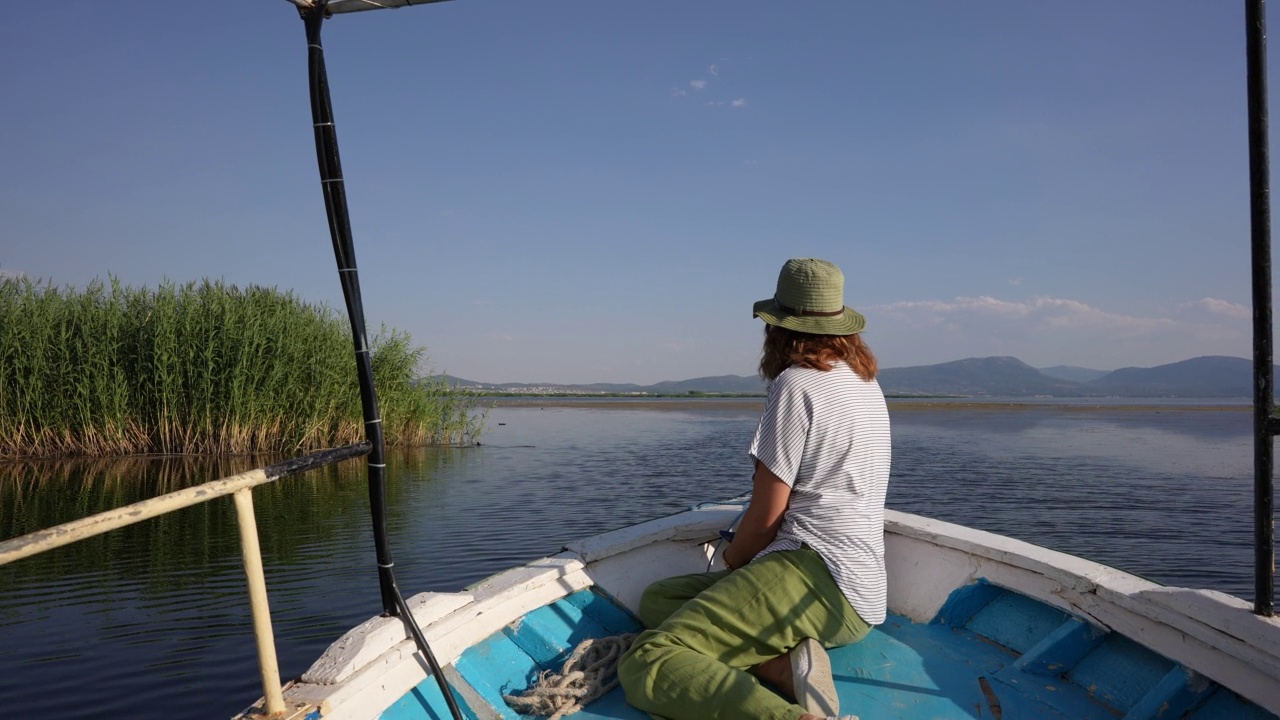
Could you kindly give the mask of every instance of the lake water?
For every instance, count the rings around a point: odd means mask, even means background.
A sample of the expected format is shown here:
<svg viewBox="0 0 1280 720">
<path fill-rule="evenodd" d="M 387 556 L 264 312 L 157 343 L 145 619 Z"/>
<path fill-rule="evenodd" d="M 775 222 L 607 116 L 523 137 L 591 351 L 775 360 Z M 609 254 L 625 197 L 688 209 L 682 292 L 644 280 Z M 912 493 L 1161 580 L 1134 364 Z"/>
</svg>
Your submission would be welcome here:
<svg viewBox="0 0 1280 720">
<path fill-rule="evenodd" d="M 1216 589 L 1252 598 L 1252 417 L 1246 405 L 1062 401 L 961 403 L 916 401 L 890 403 L 895 447 L 889 506 L 1005 534 L 1094 559 L 1164 583 Z M 426 590 L 455 590 L 506 567 L 558 551 L 570 540 L 750 490 L 750 464 L 745 454 L 760 407 L 760 401 L 521 401 L 491 409 L 481 447 L 416 450 L 389 453 L 389 528 L 399 585 L 407 595 Z M 0 707 L 13 718 L 229 718 L 261 694 L 232 503 L 222 499 L 0 568 Z M 380 611 L 362 460 L 259 488 L 254 493 L 283 678 L 297 677 L 343 631 Z M 168 458 L 68 464 L 0 463 L 0 540 L 261 464 L 264 458 L 199 459 Z"/>
</svg>

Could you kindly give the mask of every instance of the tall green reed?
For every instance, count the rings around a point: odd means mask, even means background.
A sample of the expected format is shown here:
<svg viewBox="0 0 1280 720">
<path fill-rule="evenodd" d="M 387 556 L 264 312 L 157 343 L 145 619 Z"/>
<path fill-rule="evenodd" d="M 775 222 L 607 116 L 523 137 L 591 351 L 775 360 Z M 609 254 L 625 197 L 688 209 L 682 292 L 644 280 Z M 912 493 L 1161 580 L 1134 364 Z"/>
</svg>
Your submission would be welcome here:
<svg viewBox="0 0 1280 720">
<path fill-rule="evenodd" d="M 288 292 L 254 286 L 244 288 L 209 280 L 178 285 L 167 282 L 154 289 L 125 287 L 115 278 L 77 290 L 21 278 L 0 279 L 0 457 L 76 455 L 291 452 L 356 442 L 363 438 L 363 425 L 348 326 L 344 317 L 329 307 L 307 303 Z M 406 333 L 384 329 L 371 340 L 372 360 L 389 445 L 458 444 L 472 442 L 481 430 L 484 416 L 467 396 L 451 392 L 439 377 L 417 378 L 426 357 Z"/>
</svg>

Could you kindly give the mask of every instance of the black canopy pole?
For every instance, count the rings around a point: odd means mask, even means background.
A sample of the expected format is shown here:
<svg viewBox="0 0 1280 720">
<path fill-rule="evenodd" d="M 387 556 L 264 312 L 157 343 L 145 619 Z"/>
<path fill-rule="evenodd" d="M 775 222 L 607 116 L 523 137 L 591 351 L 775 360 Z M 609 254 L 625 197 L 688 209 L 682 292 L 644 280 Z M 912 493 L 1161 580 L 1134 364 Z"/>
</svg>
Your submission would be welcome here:
<svg viewBox="0 0 1280 720">
<path fill-rule="evenodd" d="M 386 532 L 385 451 L 380 412 L 372 375 L 372 369 L 351 229 L 320 35 L 324 17 L 324 10 L 321 2 L 315 7 L 301 10 L 307 33 L 311 105 L 317 160 L 333 247 L 352 332 L 366 437 L 372 447 L 367 461 L 369 494 L 377 564 L 384 613 L 393 616 L 398 614 L 394 596 L 393 565 Z"/>
<path fill-rule="evenodd" d="M 321 30 L 326 12 L 324 0 L 299 8 L 306 30 L 311 104 L 317 159 L 332 242 L 352 333 L 367 442 L 372 446 L 367 461 L 369 493 L 377 564 L 384 615 L 400 616 L 428 663 L 455 720 L 463 720 L 463 716 L 444 677 L 443 671 L 411 613 L 396 583 L 386 529 L 385 452 L 383 430 L 374 382 L 349 216 L 321 40 Z"/>
<path fill-rule="evenodd" d="M 1251 224 L 1252 270 L 1255 453 L 1254 458 L 1255 484 L 1254 504 L 1255 554 L 1255 613 L 1267 617 L 1274 615 L 1274 537 L 1273 442 L 1278 426 L 1274 413 L 1274 361 L 1272 323 L 1272 278 L 1269 188 L 1270 184 L 1266 58 L 1265 0 L 1246 0 L 1246 41 Z"/>
</svg>

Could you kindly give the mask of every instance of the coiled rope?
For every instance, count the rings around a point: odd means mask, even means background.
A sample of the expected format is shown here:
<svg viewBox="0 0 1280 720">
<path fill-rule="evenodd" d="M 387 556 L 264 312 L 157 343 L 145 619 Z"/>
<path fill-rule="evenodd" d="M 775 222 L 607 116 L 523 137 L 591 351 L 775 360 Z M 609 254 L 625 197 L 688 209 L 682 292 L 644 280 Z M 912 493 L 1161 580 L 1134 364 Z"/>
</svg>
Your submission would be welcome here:
<svg viewBox="0 0 1280 720">
<path fill-rule="evenodd" d="M 600 638 L 587 639 L 577 645 L 558 673 L 549 670 L 541 672 L 532 686 L 520 695 L 503 695 L 507 703 L 520 714 L 546 717 L 555 720 L 577 712 L 593 700 L 605 694 L 618 685 L 617 664 L 637 635 L 630 633 Z"/>
</svg>

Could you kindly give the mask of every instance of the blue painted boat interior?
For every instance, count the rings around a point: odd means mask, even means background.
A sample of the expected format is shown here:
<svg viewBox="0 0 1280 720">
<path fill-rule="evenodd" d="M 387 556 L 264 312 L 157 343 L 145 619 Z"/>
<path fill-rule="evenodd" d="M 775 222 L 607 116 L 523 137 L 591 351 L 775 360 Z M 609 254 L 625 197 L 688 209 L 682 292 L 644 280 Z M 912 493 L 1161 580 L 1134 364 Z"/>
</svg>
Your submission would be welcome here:
<svg viewBox="0 0 1280 720">
<path fill-rule="evenodd" d="M 983 582 L 955 591 L 933 621 L 924 625 L 893 614 L 860 643 L 830 651 L 842 712 L 856 714 L 863 720 L 902 720 L 928 718 L 1123 720 L 1190 718 L 1197 720 L 1263 720 L 1277 717 L 1212 682 L 1194 682 L 1187 669 L 1123 637 L 1101 631 L 1050 606 Z M 466 651 L 454 666 L 469 684 L 467 718 L 520 718 L 501 697 L 521 692 L 541 670 L 559 670 L 572 648 L 583 639 L 638 631 L 638 622 L 629 612 L 599 592 L 584 590 L 539 609 Z M 384 720 L 451 720 L 434 679 L 429 678 L 383 713 Z M 618 688 L 571 717 L 583 720 L 644 720 L 649 716 L 628 706 Z"/>
</svg>

